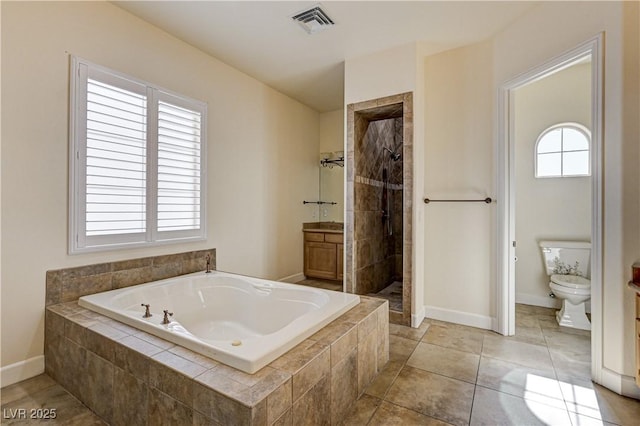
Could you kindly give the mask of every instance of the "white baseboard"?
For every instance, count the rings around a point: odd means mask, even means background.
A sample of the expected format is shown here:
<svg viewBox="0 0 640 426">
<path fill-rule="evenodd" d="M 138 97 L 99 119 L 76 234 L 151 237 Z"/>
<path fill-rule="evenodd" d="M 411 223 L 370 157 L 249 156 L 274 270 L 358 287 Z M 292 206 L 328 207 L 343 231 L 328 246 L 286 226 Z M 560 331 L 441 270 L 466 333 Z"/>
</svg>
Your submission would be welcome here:
<svg viewBox="0 0 640 426">
<path fill-rule="evenodd" d="M 603 367 L 601 371 L 601 385 L 621 395 L 636 399 L 640 399 L 640 388 L 635 383 L 635 378 L 617 373 L 607 368 Z"/>
<path fill-rule="evenodd" d="M 550 297 L 516 292 L 515 299 L 516 303 L 557 309 L 561 308 L 562 303 L 559 299 Z"/>
<path fill-rule="evenodd" d="M 427 305 L 428 306 L 424 306 L 425 317 L 453 323 L 491 330 L 493 321 L 492 317 L 476 314 L 458 311 Z"/>
<path fill-rule="evenodd" d="M 281 282 L 292 283 L 296 283 L 305 279 L 306 278 L 303 272 L 300 273 L 298 273 L 278 279 L 277 281 Z"/>
<path fill-rule="evenodd" d="M 416 312 L 416 313 L 411 315 L 411 327 L 415 328 L 419 327 L 426 316 L 425 313 L 425 308 L 423 307 Z"/>
<path fill-rule="evenodd" d="M 524 293 L 516 293 L 515 299 L 516 303 L 551 308 L 556 309 L 560 309 L 562 306 L 562 300 L 557 298 L 553 298 L 546 296 L 535 295 Z M 590 305 L 590 301 L 587 301 L 585 305 L 585 309 L 587 313 L 591 313 Z"/>
<path fill-rule="evenodd" d="M 0 368 L 0 389 L 10 385 L 36 376 L 45 372 L 45 368 L 44 355 L 40 355 L 32 358 L 9 365 Z"/>
</svg>

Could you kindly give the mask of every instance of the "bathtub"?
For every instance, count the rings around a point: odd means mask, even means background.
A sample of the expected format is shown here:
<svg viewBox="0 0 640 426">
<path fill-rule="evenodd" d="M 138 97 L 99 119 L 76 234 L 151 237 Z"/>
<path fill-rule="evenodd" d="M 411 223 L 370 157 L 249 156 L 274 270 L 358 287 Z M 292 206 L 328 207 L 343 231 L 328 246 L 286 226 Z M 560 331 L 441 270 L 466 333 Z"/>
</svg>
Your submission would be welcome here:
<svg viewBox="0 0 640 426">
<path fill-rule="evenodd" d="M 359 303 L 360 299 L 355 295 L 237 275 L 218 271 L 207 273 L 201 272 L 116 290 L 80 297 L 79 305 L 114 319 L 248 373 L 254 373 L 286 352 Z M 162 324 L 164 309 L 172 313 L 169 324 Z M 145 309 L 141 304 L 149 304 L 152 317 L 143 318 Z"/>
</svg>

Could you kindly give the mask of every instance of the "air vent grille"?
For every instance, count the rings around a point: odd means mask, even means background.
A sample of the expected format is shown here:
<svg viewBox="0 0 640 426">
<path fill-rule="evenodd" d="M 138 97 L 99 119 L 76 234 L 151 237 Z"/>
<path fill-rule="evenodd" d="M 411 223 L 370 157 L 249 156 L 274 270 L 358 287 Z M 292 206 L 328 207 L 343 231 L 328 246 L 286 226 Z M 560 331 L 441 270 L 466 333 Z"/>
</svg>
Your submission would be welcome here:
<svg viewBox="0 0 640 426">
<path fill-rule="evenodd" d="M 292 19 L 298 22 L 298 23 L 308 34 L 313 34 L 335 25 L 334 21 L 333 21 L 319 5 L 299 13 L 293 16 Z"/>
</svg>

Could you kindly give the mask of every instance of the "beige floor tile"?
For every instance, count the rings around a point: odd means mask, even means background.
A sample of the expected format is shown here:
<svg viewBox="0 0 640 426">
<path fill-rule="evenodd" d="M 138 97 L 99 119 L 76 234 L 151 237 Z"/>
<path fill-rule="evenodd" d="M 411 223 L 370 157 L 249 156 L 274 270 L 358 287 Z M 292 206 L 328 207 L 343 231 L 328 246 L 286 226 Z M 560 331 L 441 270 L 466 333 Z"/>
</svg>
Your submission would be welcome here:
<svg viewBox="0 0 640 426">
<path fill-rule="evenodd" d="M 395 324 L 389 324 L 389 332 L 390 334 L 414 340 L 421 340 L 426 332 L 430 325 L 425 319 L 418 328 L 414 328 L 406 326 Z"/>
<path fill-rule="evenodd" d="M 537 326 L 535 327 L 528 327 L 520 326 L 516 325 L 515 335 L 510 337 L 508 339 L 522 342 L 544 346 L 546 342 L 541 328 Z"/>
<path fill-rule="evenodd" d="M 414 350 L 418 343 L 418 341 L 394 335 L 389 335 L 389 342 L 390 345 L 389 350 L 389 361 L 400 361 L 404 362 L 408 359 Z"/>
<path fill-rule="evenodd" d="M 426 332 L 422 340 L 424 342 L 440 346 L 477 354 L 481 354 L 483 341 L 486 332 L 482 330 L 469 327 L 451 325 L 447 325 L 443 323 L 433 323 Z"/>
<path fill-rule="evenodd" d="M 566 380 L 571 377 L 580 378 L 586 380 L 590 380 L 591 376 L 591 359 L 590 352 L 580 354 L 567 352 L 562 350 L 549 348 L 549 351 L 556 374 L 559 380 Z"/>
<path fill-rule="evenodd" d="M 589 354 L 591 350 L 591 342 L 590 335 L 585 335 L 569 333 L 565 332 L 563 327 L 563 330 L 558 330 L 546 329 L 542 331 L 547 345 L 551 349 L 560 350 L 567 353 L 582 354 Z"/>
<path fill-rule="evenodd" d="M 619 395 L 607 389 L 588 380 L 576 378 L 568 378 L 564 380 L 560 380 L 560 384 L 562 391 L 568 410 L 579 415 L 620 425 L 636 425 L 640 424 L 640 401 Z"/>
<path fill-rule="evenodd" d="M 2 405 L 3 417 L 12 415 L 8 413 L 16 413 L 18 409 L 26 409 L 27 419 L 13 418 L 2 418 L 2 425 L 18 424 L 22 425 L 29 424 L 42 424 L 47 422 L 68 425 L 66 424 L 100 425 L 104 424 L 101 420 L 86 407 L 66 391 L 61 386 L 56 384 L 30 394 L 24 397 Z M 55 420 L 31 419 L 28 416 L 32 409 L 55 410 Z"/>
<path fill-rule="evenodd" d="M 543 370 L 535 369 L 528 367 L 493 358 L 485 357 L 481 357 L 478 375 L 477 384 L 491 389 L 523 398 L 540 402 L 544 402 L 551 398 L 561 401 L 564 401 L 559 382 L 556 379 L 553 369 Z"/>
<path fill-rule="evenodd" d="M 419 369 L 405 366 L 400 373 L 387 394 L 385 400 L 401 406 L 455 425 L 464 425 L 468 424 L 475 385 L 458 380 L 453 379 Z"/>
<path fill-rule="evenodd" d="M 439 374 L 471 383 L 475 383 L 477 375 L 480 356 L 476 354 L 439 346 L 427 343 L 420 342 L 407 362 L 409 366 Z"/>
<path fill-rule="evenodd" d="M 540 327 L 537 316 L 531 314 L 516 312 L 515 324 L 519 327 L 527 327 L 531 328 L 536 327 Z"/>
<path fill-rule="evenodd" d="M 399 406 L 384 401 L 377 410 L 371 420 L 368 426 L 416 426 L 420 425 L 429 426 L 441 426 L 448 425 L 448 423 L 439 420 Z"/>
<path fill-rule="evenodd" d="M 505 425 L 535 425 L 572 426 L 567 409 L 528 400 L 479 386 L 476 386 L 470 424 L 475 425 L 488 425 L 492 426 Z"/>
<path fill-rule="evenodd" d="M 376 410 L 382 401 L 379 399 L 366 394 L 363 394 L 354 405 L 350 414 L 346 418 L 342 424 L 345 426 L 360 426 L 368 424 L 368 423 Z"/>
<path fill-rule="evenodd" d="M 3 388 L 0 392 L 0 397 L 1 405 L 3 405 L 22 398 L 51 386 L 58 385 L 51 377 L 46 374 L 41 374 L 32 378 Z"/>
<path fill-rule="evenodd" d="M 389 361 L 383 368 L 371 384 L 365 389 L 365 393 L 374 397 L 383 398 L 401 370 L 404 365 L 404 361 Z"/>
<path fill-rule="evenodd" d="M 483 346 L 482 355 L 503 360 L 530 367 L 545 370 L 553 368 L 547 347 L 505 339 L 506 338 L 496 335 L 486 335 L 484 341 Z"/>
<path fill-rule="evenodd" d="M 554 316 L 557 309 L 531 305 L 522 304 L 518 303 L 515 310 L 516 314 L 520 313 L 528 315 L 545 316 Z"/>
</svg>

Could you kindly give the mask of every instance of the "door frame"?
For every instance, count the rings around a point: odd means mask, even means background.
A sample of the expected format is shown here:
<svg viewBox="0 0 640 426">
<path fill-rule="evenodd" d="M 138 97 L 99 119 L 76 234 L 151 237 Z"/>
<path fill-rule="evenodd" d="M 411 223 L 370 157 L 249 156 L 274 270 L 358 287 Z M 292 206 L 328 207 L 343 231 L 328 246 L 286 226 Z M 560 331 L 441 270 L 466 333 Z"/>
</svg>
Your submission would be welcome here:
<svg viewBox="0 0 640 426">
<path fill-rule="evenodd" d="M 602 359 L 602 333 L 603 231 L 603 86 L 604 76 L 603 72 L 604 56 L 603 47 L 604 37 L 602 33 L 501 85 L 498 90 L 498 147 L 497 151 L 498 171 L 497 187 L 499 200 L 497 223 L 497 283 L 496 300 L 497 312 L 494 331 L 507 336 L 515 334 L 515 235 L 515 177 L 514 94 L 515 90 L 569 66 L 584 57 L 591 56 L 591 211 L 592 218 L 591 231 L 591 376 L 596 382 L 601 383 Z"/>
</svg>

